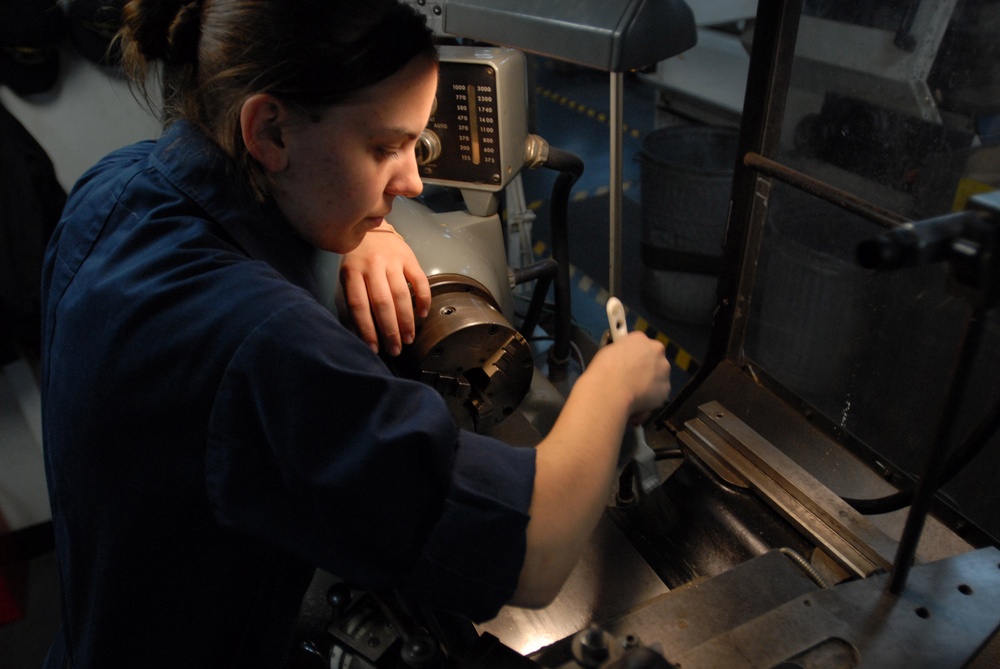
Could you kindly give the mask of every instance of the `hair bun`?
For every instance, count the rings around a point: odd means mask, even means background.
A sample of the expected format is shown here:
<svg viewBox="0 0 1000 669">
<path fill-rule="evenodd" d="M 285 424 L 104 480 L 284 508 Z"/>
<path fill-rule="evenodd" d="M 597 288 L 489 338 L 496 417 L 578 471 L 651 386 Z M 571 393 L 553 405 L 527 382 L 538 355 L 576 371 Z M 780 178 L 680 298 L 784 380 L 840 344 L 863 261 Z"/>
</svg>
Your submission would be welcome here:
<svg viewBox="0 0 1000 669">
<path fill-rule="evenodd" d="M 166 56 L 166 61 L 172 64 L 192 63 L 196 62 L 201 30 L 201 0 L 195 0 L 182 6 L 176 16 L 168 31 L 168 52 Z"/>
<path fill-rule="evenodd" d="M 125 32 L 129 35 L 140 53 L 147 61 L 176 61 L 179 54 L 172 43 L 179 25 L 178 20 L 185 24 L 191 21 L 190 5 L 197 5 L 196 9 L 200 10 L 200 3 L 191 3 L 180 0 L 130 0 L 123 10 L 123 23 Z M 183 36 L 190 37 L 189 28 L 180 30 Z"/>
</svg>

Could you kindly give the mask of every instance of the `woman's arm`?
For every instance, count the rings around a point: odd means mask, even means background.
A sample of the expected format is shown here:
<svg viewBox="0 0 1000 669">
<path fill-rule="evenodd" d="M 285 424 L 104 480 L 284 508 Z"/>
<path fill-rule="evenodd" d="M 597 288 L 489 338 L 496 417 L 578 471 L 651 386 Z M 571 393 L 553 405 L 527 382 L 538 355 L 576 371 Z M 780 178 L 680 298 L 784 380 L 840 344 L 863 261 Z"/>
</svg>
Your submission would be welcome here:
<svg viewBox="0 0 1000 669">
<path fill-rule="evenodd" d="M 646 416 L 667 401 L 670 391 L 669 366 L 663 345 L 641 333 L 632 333 L 628 338 L 600 350 L 585 373 L 577 380 L 555 425 L 537 447 L 535 480 L 528 527 L 526 557 L 512 604 L 534 608 L 547 605 L 557 594 L 582 553 L 606 505 L 616 477 L 616 466 L 625 428 L 630 419 Z"/>
<path fill-rule="evenodd" d="M 369 232 L 356 249 L 344 255 L 341 267 L 341 277 L 345 298 L 359 335 L 373 351 L 378 352 L 380 340 L 390 355 L 398 355 L 402 345 L 412 343 L 415 333 L 415 316 L 425 317 L 430 305 L 431 297 L 428 281 L 411 249 L 389 223 L 385 223 Z"/>
</svg>

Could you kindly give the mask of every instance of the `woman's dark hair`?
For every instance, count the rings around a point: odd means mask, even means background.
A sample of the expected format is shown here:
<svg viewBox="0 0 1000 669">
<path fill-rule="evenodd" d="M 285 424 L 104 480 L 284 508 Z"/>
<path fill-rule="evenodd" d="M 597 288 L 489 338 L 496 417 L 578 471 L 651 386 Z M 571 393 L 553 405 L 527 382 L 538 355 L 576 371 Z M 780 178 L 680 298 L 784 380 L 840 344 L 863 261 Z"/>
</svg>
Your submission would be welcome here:
<svg viewBox="0 0 1000 669">
<path fill-rule="evenodd" d="M 122 28 L 119 34 L 123 70 L 149 100 L 146 84 L 154 63 L 163 62 L 163 121 L 167 124 L 182 118 L 196 124 L 242 166 L 250 186 L 259 197 L 267 191 L 261 168 L 247 152 L 242 140 L 239 118 L 243 102 L 255 93 L 269 93 L 306 111 L 349 100 L 360 91 L 396 73 L 417 56 L 436 59 L 433 36 L 422 16 L 397 0 L 159 0 L 131 0 L 124 6 Z"/>
</svg>

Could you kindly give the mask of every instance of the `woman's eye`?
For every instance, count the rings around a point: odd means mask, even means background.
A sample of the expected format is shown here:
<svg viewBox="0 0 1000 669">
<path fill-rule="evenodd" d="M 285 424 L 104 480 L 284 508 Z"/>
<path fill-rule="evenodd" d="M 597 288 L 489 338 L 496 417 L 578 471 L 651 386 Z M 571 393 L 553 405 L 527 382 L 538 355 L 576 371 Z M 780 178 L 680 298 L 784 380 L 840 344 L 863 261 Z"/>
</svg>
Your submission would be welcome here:
<svg viewBox="0 0 1000 669">
<path fill-rule="evenodd" d="M 380 147 L 376 150 L 380 158 L 386 158 L 391 159 L 398 158 L 399 154 L 399 150 L 396 148 Z"/>
</svg>

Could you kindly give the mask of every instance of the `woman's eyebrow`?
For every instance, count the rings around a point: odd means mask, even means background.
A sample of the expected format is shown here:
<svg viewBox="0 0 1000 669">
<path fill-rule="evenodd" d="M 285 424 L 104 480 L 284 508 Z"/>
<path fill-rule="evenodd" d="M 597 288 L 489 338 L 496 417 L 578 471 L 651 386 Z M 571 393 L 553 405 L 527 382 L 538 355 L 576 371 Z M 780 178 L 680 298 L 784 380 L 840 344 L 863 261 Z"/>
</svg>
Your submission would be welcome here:
<svg viewBox="0 0 1000 669">
<path fill-rule="evenodd" d="M 412 140 L 416 140 L 419 136 L 419 132 L 415 133 L 411 130 L 401 127 L 389 127 L 377 130 L 375 134 L 382 136 L 396 136 Z"/>
</svg>

